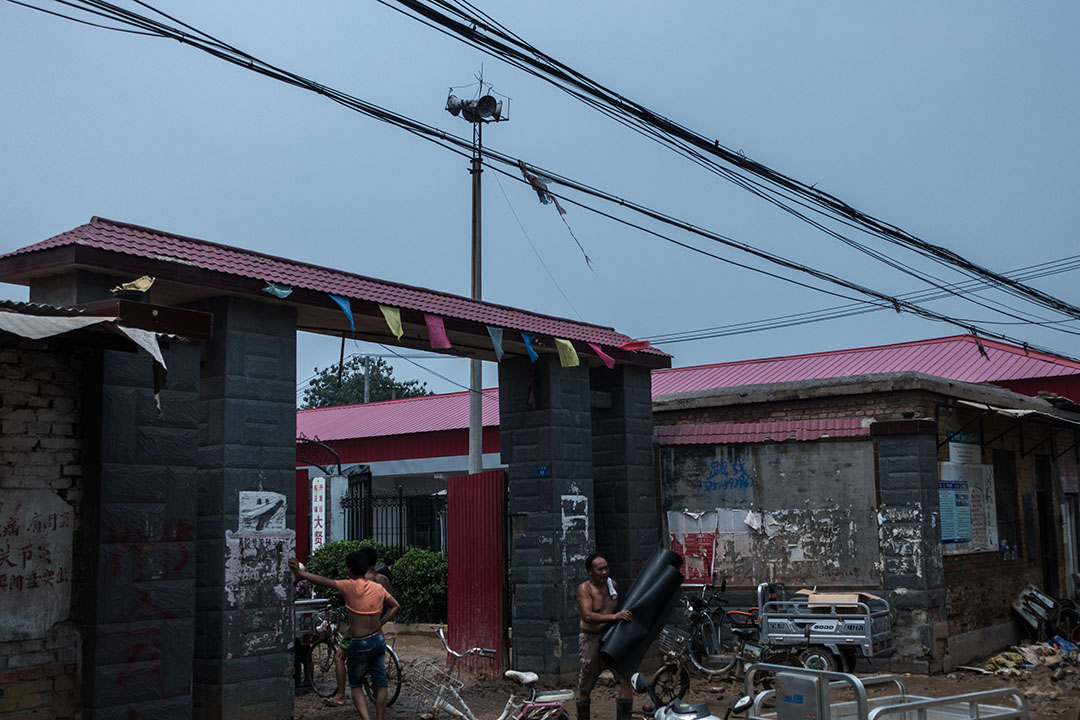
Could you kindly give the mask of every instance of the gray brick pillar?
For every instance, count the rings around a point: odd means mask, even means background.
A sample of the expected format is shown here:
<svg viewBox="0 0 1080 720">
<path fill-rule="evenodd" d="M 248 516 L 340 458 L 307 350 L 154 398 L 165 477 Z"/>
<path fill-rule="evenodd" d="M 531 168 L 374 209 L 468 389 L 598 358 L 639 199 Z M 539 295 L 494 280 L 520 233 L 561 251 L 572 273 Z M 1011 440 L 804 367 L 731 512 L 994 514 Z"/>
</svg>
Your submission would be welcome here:
<svg viewBox="0 0 1080 720">
<path fill-rule="evenodd" d="M 512 600 L 513 664 L 540 673 L 547 680 L 575 677 L 578 667 L 576 585 L 587 577 L 582 562 L 595 545 L 589 372 L 586 367 L 564 368 L 544 355 L 533 365 L 528 359 L 506 360 L 499 364 L 502 461 L 509 466 L 508 507 L 512 524 L 511 571 Z"/>
<path fill-rule="evenodd" d="M 877 440 L 879 483 L 881 502 L 880 546 L 885 568 L 884 583 L 888 599 L 896 610 L 894 630 L 894 655 L 889 666 L 895 670 L 926 672 L 941 669 L 941 652 L 935 639 L 944 633 L 944 578 L 940 535 L 937 440 L 937 423 L 926 420 L 905 420 L 876 423 L 870 427 Z"/>
<path fill-rule="evenodd" d="M 87 595 L 80 599 L 80 624 L 83 637 L 82 718 L 153 717 L 165 720 L 192 717 L 193 651 L 195 632 L 195 531 L 198 428 L 199 344 L 175 342 L 164 348 L 169 380 L 160 394 L 160 416 L 153 400 L 152 360 L 146 352 L 104 351 L 99 365 L 88 367 L 88 375 L 101 372 L 101 397 L 89 397 L 84 420 L 92 428 L 100 428 L 100 442 L 87 442 L 84 511 L 85 540 L 76 550 Z"/>
<path fill-rule="evenodd" d="M 206 348 L 202 373 L 198 486 L 198 545 L 195 668 L 195 716 L 209 720 L 288 719 L 292 713 L 293 685 L 286 673 L 291 660 L 292 624 L 291 576 L 285 564 L 294 549 L 295 505 L 295 311 L 287 306 L 234 298 L 218 298 L 201 308 L 214 314 L 213 338 Z"/>
<path fill-rule="evenodd" d="M 612 576 L 625 592 L 642 563 L 659 544 L 658 529 L 656 482 L 653 466 L 653 447 L 651 373 L 647 368 L 618 365 L 613 371 L 603 367 L 591 370 L 593 453 L 593 478 L 595 505 L 597 548 L 608 559 Z"/>
</svg>

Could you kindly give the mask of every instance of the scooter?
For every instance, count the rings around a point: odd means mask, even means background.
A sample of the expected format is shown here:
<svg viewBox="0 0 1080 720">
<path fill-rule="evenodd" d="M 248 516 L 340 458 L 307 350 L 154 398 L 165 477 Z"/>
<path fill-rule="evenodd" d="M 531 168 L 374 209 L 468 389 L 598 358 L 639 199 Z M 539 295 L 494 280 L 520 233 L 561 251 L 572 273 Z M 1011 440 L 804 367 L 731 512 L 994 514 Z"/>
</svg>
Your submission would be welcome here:
<svg viewBox="0 0 1080 720">
<path fill-rule="evenodd" d="M 631 679 L 631 685 L 636 693 L 647 692 L 656 710 L 652 714 L 653 720 L 721 720 L 713 714 L 706 703 L 688 704 L 677 698 L 667 705 L 660 707 L 650 683 L 642 673 L 634 673 Z M 753 705 L 753 698 L 749 696 L 743 696 L 735 699 L 730 703 L 722 719 L 727 720 L 732 714 L 739 715 L 744 714 Z"/>
</svg>

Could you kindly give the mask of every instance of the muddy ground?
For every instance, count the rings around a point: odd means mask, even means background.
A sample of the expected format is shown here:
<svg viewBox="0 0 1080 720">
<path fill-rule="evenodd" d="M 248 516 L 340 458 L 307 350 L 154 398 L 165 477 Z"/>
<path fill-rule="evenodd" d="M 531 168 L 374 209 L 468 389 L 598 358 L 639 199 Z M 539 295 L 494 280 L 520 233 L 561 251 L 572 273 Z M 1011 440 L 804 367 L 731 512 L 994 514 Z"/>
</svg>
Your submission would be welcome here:
<svg viewBox="0 0 1080 720">
<path fill-rule="evenodd" d="M 1014 687 L 1023 693 L 1027 701 L 1030 720 L 1080 720 L 1080 666 L 1068 659 L 1054 667 L 1039 666 L 1029 670 L 1008 670 L 1009 676 L 985 675 L 970 671 L 956 671 L 948 675 L 901 675 L 902 680 L 911 694 L 938 697 L 994 688 Z M 416 691 L 417 682 L 408 682 L 429 663 L 441 663 L 446 656 L 434 635 L 401 634 L 392 639 L 405 667 L 403 688 L 399 700 L 387 711 L 387 720 L 415 720 L 426 710 Z M 516 683 L 499 678 L 466 679 L 463 695 L 479 720 L 494 719 L 499 715 L 510 691 L 516 687 Z M 742 682 L 732 679 L 708 680 L 693 676 L 687 702 L 708 702 L 716 716 L 722 717 L 728 702 L 742 692 Z M 293 716 L 298 720 L 338 720 L 359 716 L 349 703 L 343 708 L 326 706 L 315 694 L 297 694 Z M 601 685 L 593 692 L 592 715 L 593 720 L 613 720 L 615 687 Z M 649 701 L 644 695 L 635 698 L 635 710 Z M 571 719 L 575 716 L 573 703 L 567 703 Z"/>
</svg>

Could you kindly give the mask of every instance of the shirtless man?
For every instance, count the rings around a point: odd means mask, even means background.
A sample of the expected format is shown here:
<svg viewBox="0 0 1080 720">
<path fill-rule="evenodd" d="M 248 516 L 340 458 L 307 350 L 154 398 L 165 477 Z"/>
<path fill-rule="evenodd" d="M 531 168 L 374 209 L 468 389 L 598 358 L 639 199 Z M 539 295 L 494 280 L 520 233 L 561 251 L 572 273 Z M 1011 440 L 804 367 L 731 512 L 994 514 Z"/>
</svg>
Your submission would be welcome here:
<svg viewBox="0 0 1080 720">
<path fill-rule="evenodd" d="M 297 577 L 312 584 L 335 589 L 344 596 L 350 624 L 351 638 L 346 660 L 353 702 L 363 720 L 370 720 L 363 685 L 364 675 L 370 675 L 376 701 L 376 720 L 384 720 L 387 697 L 387 683 L 384 660 L 386 646 L 380 627 L 397 615 L 400 605 L 379 583 L 364 579 L 369 568 L 367 558 L 361 551 L 354 551 L 345 558 L 350 580 L 331 580 L 303 570 L 295 557 L 289 560 L 289 567 Z"/>
<path fill-rule="evenodd" d="M 589 574 L 589 580 L 578 585 L 577 598 L 580 612 L 579 655 L 581 666 L 579 675 L 577 697 L 577 720 L 589 720 L 591 692 L 602 669 L 599 654 L 600 637 L 612 622 L 628 622 L 633 618 L 628 610 L 617 610 L 617 586 L 609 576 L 609 568 L 606 559 L 596 552 L 586 557 L 585 566 Z M 632 707 L 632 689 L 630 683 L 616 674 L 620 683 L 618 698 L 616 702 L 616 720 L 629 720 Z"/>
</svg>

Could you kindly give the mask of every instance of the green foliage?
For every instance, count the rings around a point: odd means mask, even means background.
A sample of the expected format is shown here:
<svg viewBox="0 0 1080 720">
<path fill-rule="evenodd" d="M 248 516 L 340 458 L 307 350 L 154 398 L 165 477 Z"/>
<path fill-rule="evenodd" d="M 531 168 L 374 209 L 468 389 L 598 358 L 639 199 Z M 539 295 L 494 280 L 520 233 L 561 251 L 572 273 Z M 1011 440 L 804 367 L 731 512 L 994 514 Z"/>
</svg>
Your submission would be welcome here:
<svg viewBox="0 0 1080 720">
<path fill-rule="evenodd" d="M 404 549 L 397 547 L 389 547 L 372 539 L 365 539 L 357 541 L 344 540 L 327 543 L 321 546 L 309 556 L 306 567 L 309 572 L 331 579 L 345 579 L 349 577 L 345 559 L 352 552 L 368 546 L 374 547 L 377 553 L 378 561 L 392 567 L 395 561 L 402 556 Z M 338 594 L 330 588 L 316 587 L 314 591 L 317 597 L 334 597 Z"/>
<path fill-rule="evenodd" d="M 438 552 L 416 547 L 403 548 L 386 546 L 371 539 L 356 541 L 338 541 L 324 544 L 309 556 L 306 566 L 309 572 L 331 579 L 346 579 L 348 575 L 345 559 L 348 554 L 365 546 L 375 547 L 380 562 L 389 565 L 393 577 L 391 591 L 402 607 L 395 621 L 407 623 L 428 623 L 445 622 L 447 598 L 447 562 Z M 329 588 L 315 587 L 316 597 L 337 598 L 337 592 Z"/>
<path fill-rule="evenodd" d="M 315 368 L 316 376 L 304 391 L 302 408 L 326 407 L 364 403 L 364 356 L 355 355 L 346 359 L 343 365 L 339 384 L 338 364 L 323 369 Z M 371 402 L 428 395 L 432 394 L 423 382 L 417 380 L 399 381 L 394 379 L 391 366 L 384 359 L 372 357 L 369 361 L 370 380 L 369 385 L 369 398 Z"/>
<path fill-rule="evenodd" d="M 445 622 L 447 610 L 447 564 L 445 559 L 440 553 L 417 547 L 411 547 L 390 567 L 393 574 L 393 594 L 402 606 L 397 621 L 409 623 L 426 623 Z"/>
</svg>

